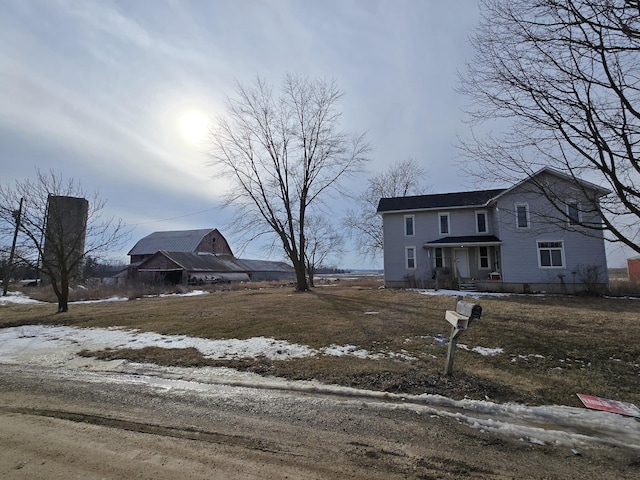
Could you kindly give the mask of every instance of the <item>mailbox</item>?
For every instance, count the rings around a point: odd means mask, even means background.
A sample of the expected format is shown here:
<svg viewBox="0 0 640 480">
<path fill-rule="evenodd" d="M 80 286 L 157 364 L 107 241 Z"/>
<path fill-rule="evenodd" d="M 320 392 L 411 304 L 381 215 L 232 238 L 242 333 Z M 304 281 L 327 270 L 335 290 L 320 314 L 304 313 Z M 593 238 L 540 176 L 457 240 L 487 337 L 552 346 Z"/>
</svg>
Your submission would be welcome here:
<svg viewBox="0 0 640 480">
<path fill-rule="evenodd" d="M 468 327 L 471 320 L 481 319 L 482 308 L 480 305 L 462 301 L 458 301 L 456 305 L 456 311 L 447 310 L 445 314 L 445 319 L 455 327 L 460 330 L 464 330 Z"/>
<path fill-rule="evenodd" d="M 452 375 L 455 351 L 458 337 L 467 329 L 471 321 L 481 318 L 482 311 L 482 307 L 477 304 L 462 301 L 462 297 L 459 295 L 455 311 L 449 309 L 445 313 L 445 319 L 453 326 L 447 354 L 447 359 L 445 367 L 445 375 Z"/>
<path fill-rule="evenodd" d="M 469 317 L 461 314 L 456 311 L 451 311 L 447 310 L 445 314 L 445 319 L 450 323 L 456 328 L 460 330 L 464 330 L 468 327 Z"/>
<path fill-rule="evenodd" d="M 458 301 L 456 307 L 456 312 L 462 315 L 467 317 L 471 320 L 480 319 L 482 312 L 482 308 L 480 305 L 462 301 Z"/>
</svg>

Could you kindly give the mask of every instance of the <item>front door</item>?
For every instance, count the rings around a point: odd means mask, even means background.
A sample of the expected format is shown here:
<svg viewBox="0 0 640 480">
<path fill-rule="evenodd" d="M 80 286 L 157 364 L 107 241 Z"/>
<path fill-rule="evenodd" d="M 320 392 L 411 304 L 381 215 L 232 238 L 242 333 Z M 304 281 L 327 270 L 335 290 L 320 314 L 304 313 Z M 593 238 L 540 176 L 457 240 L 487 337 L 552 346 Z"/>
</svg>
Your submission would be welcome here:
<svg viewBox="0 0 640 480">
<path fill-rule="evenodd" d="M 468 278 L 470 277 L 468 249 L 455 249 L 454 252 L 457 278 Z"/>
</svg>

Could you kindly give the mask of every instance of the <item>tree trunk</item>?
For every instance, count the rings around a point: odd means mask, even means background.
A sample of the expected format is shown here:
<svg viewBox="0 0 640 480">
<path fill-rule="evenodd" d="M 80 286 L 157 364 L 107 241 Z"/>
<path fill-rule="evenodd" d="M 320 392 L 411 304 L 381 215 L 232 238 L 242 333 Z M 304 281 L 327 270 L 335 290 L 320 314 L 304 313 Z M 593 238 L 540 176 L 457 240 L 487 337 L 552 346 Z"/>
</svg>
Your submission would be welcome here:
<svg viewBox="0 0 640 480">
<path fill-rule="evenodd" d="M 69 283 L 69 279 L 66 274 L 62 274 L 60 281 L 60 289 L 56 292 L 58 300 L 58 313 L 68 312 Z"/>
<path fill-rule="evenodd" d="M 64 299 L 63 296 L 62 296 L 58 298 L 58 312 L 56 313 L 63 313 L 68 311 L 68 294 Z"/>
<path fill-rule="evenodd" d="M 311 288 L 315 287 L 314 279 L 315 275 L 315 269 L 310 267 L 308 269 L 308 287 Z"/>
<path fill-rule="evenodd" d="M 308 285 L 307 281 L 306 270 L 304 262 L 295 262 L 294 267 L 296 275 L 296 284 L 297 282 L 296 289 L 298 291 L 308 291 Z"/>
</svg>

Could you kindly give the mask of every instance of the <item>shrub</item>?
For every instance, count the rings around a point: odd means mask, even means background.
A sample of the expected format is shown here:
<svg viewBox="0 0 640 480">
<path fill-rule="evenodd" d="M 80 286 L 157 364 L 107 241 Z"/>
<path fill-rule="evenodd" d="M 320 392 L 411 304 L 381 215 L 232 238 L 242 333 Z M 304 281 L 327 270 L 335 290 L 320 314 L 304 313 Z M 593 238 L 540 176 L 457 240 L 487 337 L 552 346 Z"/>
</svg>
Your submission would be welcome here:
<svg viewBox="0 0 640 480">
<path fill-rule="evenodd" d="M 599 295 L 603 293 L 605 281 L 604 271 L 601 265 L 593 264 L 587 265 L 581 264 L 577 266 L 576 272 L 579 282 L 583 284 L 585 288 L 584 293 L 591 295 Z"/>
</svg>

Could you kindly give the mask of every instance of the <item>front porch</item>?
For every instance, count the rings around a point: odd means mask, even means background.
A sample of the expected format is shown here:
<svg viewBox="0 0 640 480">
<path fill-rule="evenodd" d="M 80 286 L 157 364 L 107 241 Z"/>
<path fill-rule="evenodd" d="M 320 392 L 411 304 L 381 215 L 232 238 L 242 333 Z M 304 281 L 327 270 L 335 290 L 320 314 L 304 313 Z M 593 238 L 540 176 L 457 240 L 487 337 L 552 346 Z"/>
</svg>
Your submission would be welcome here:
<svg viewBox="0 0 640 480">
<path fill-rule="evenodd" d="M 426 260 L 425 271 L 437 285 L 441 281 L 449 283 L 454 280 L 459 287 L 470 290 L 477 289 L 477 281 L 484 281 L 499 282 L 501 278 L 501 252 L 500 247 L 502 242 L 494 236 L 481 236 L 447 237 L 426 243 L 422 246 L 426 251 Z"/>
</svg>

